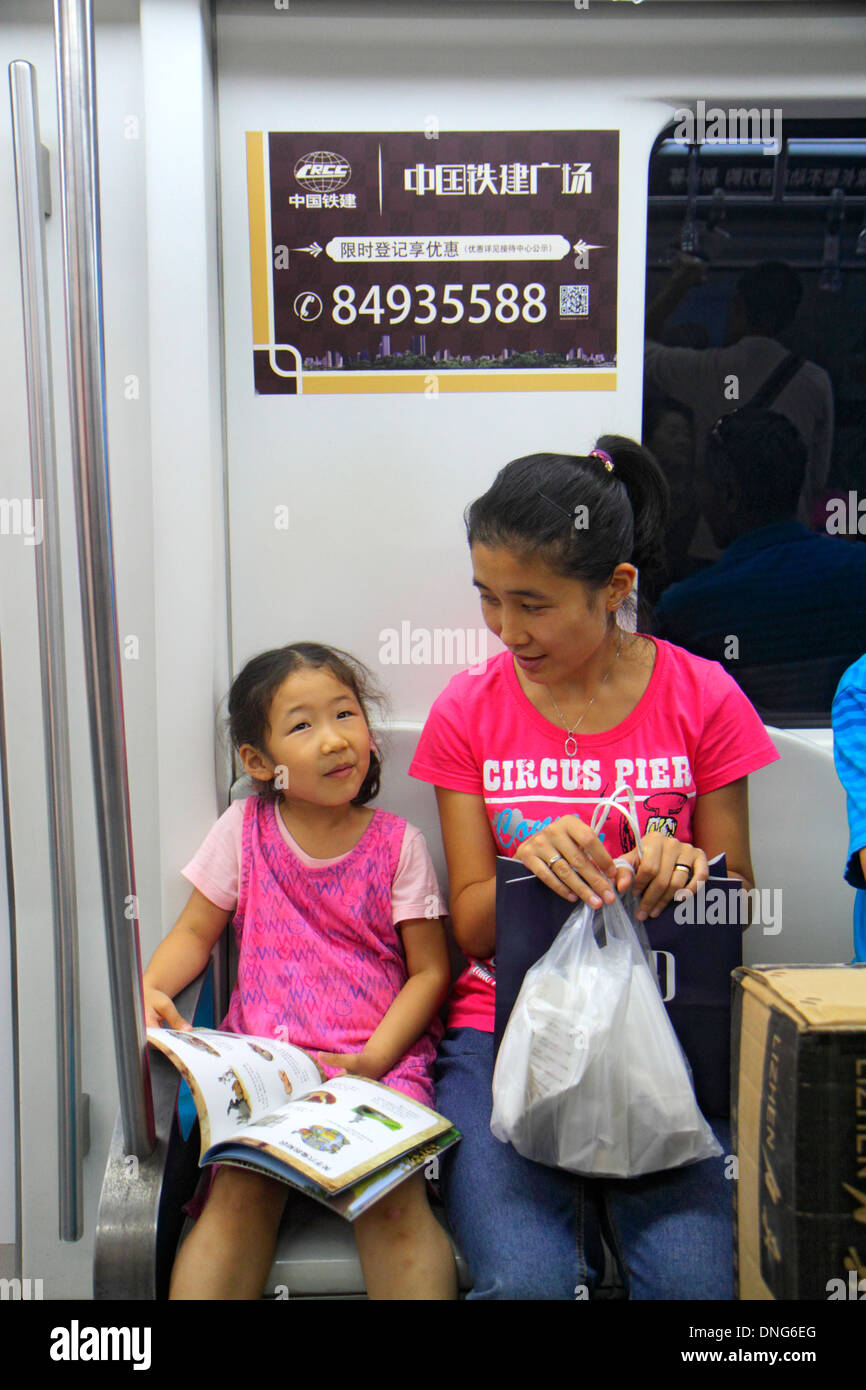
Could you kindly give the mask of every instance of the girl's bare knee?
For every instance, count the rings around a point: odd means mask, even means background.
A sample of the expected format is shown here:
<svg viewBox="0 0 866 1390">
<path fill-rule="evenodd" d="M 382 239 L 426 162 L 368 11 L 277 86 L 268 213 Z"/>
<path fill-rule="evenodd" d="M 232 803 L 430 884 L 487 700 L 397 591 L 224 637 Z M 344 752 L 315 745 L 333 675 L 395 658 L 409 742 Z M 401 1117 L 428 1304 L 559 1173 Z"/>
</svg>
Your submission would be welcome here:
<svg viewBox="0 0 866 1390">
<path fill-rule="evenodd" d="M 356 1229 L 360 1227 L 362 1234 L 374 1230 L 386 1238 L 397 1239 L 421 1229 L 428 1221 L 435 1221 L 428 1200 L 425 1181 L 422 1175 L 417 1175 L 389 1193 L 360 1217 L 356 1223 Z"/>
<path fill-rule="evenodd" d="M 272 1178 L 247 1169 L 235 1168 L 225 1165 L 218 1170 L 208 1205 L 231 1214 L 250 1214 L 254 1212 L 269 1215 L 281 1209 L 288 1195 L 285 1185 Z"/>
</svg>

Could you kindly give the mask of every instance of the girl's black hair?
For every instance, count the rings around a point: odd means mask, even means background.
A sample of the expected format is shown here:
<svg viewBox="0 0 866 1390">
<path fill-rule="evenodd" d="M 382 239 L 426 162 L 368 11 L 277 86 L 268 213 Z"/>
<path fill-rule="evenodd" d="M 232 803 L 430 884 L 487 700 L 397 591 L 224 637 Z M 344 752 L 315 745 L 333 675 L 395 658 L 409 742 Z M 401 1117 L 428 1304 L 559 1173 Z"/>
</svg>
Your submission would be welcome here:
<svg viewBox="0 0 866 1390">
<path fill-rule="evenodd" d="M 600 458 L 541 453 L 516 459 L 502 469 L 487 492 L 468 507 L 464 516 L 469 542 L 537 555 L 557 573 L 580 580 L 595 590 L 605 587 L 618 563 L 632 563 L 640 570 L 638 622 L 648 621 L 655 592 L 664 573 L 664 531 L 669 501 L 668 485 L 653 456 L 632 439 L 606 434 L 594 446 L 607 452 L 614 463 L 610 472 Z M 588 509 L 584 515 L 575 511 L 580 505 Z"/>
<path fill-rule="evenodd" d="M 288 676 L 302 669 L 326 669 L 353 693 L 369 726 L 368 705 L 374 705 L 382 716 L 386 703 L 385 696 L 375 685 L 372 675 L 364 665 L 342 650 L 310 642 L 300 642 L 265 652 L 249 661 L 233 682 L 228 698 L 228 732 L 235 750 L 248 743 L 266 755 L 265 742 L 269 729 L 269 713 L 275 694 Z M 360 806 L 377 796 L 380 788 L 381 760 L 375 749 L 371 749 L 369 769 L 363 783 L 351 804 Z M 272 781 L 263 786 L 261 794 L 276 801 L 279 793 Z"/>
</svg>

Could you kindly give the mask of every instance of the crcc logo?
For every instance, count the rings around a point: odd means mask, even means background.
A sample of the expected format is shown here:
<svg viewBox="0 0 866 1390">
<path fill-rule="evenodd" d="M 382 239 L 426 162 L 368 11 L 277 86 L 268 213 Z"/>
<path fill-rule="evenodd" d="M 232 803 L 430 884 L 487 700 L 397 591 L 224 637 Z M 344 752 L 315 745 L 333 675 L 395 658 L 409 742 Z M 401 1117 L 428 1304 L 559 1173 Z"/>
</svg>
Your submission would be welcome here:
<svg viewBox="0 0 866 1390">
<path fill-rule="evenodd" d="M 333 152 L 317 151 L 308 154 L 297 161 L 294 167 L 294 176 L 302 186 L 312 192 L 323 193 L 334 192 L 348 183 L 351 177 L 351 167 L 346 159 Z"/>
</svg>

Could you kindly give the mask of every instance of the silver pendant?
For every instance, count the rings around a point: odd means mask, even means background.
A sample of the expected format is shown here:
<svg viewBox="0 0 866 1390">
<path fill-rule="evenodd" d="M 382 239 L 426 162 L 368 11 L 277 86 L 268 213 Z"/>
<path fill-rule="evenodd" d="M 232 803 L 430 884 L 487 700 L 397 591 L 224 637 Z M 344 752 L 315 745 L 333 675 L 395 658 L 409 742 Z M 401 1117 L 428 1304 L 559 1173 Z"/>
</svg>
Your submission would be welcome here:
<svg viewBox="0 0 866 1390">
<path fill-rule="evenodd" d="M 571 758 L 575 757 L 577 752 L 577 742 L 573 735 L 569 735 L 565 741 L 565 751 L 567 756 Z M 571 744 L 571 749 L 569 746 Z"/>
</svg>

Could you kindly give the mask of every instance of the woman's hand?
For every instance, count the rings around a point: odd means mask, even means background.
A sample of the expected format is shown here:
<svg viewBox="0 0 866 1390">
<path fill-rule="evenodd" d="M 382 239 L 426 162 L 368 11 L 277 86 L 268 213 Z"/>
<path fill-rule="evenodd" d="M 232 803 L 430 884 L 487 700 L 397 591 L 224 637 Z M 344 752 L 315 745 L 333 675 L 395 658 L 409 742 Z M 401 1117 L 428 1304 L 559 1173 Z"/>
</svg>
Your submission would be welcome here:
<svg viewBox="0 0 866 1390">
<path fill-rule="evenodd" d="M 640 899 L 635 913 L 638 920 L 657 917 L 676 895 L 678 902 L 694 895 L 709 876 L 707 856 L 695 846 L 655 832 L 642 836 L 642 857 L 639 862 L 637 848 L 624 857 L 634 866 L 634 879 L 631 885 L 631 892 Z"/>
<path fill-rule="evenodd" d="M 144 983 L 143 991 L 145 1007 L 146 1025 L 150 1027 L 160 1027 L 164 1023 L 170 1028 L 182 1031 L 192 1031 L 192 1026 L 181 1017 L 169 995 Z"/>
<path fill-rule="evenodd" d="M 520 845 L 513 855 L 560 896 L 572 903 L 580 899 L 594 908 L 602 907 L 602 902 L 613 903 L 616 893 L 626 890 L 634 875 L 634 868 L 616 864 L 597 835 L 577 816 L 569 815 L 556 820 Z"/>
</svg>

